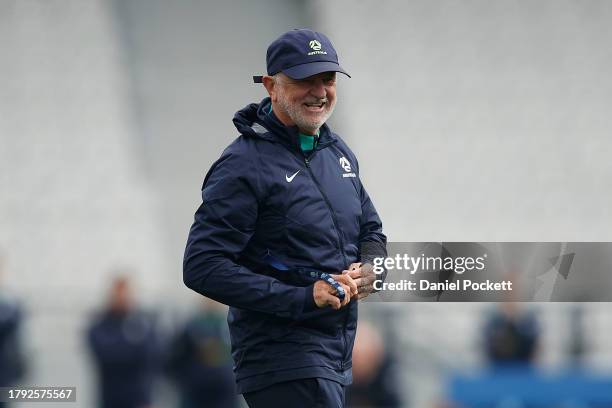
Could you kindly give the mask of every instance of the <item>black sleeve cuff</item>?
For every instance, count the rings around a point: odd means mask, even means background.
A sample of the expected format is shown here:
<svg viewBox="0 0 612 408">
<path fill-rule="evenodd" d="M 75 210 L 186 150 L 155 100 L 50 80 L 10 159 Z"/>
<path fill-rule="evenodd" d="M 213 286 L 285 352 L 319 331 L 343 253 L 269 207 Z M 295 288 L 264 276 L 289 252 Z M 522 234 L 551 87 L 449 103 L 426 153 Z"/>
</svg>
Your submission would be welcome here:
<svg viewBox="0 0 612 408">
<path fill-rule="evenodd" d="M 317 308 L 314 298 L 313 293 L 314 288 L 314 284 L 311 285 L 305 288 L 305 291 L 303 307 L 303 313 L 307 313 L 316 310 Z"/>
</svg>

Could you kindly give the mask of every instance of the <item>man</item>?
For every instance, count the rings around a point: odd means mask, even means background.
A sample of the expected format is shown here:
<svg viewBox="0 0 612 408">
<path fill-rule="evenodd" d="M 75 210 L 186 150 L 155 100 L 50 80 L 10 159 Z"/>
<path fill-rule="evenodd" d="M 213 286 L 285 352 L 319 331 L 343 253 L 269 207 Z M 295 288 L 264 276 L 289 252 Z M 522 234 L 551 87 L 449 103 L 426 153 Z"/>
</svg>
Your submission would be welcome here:
<svg viewBox="0 0 612 408">
<path fill-rule="evenodd" d="M 351 356 L 357 321 L 357 299 L 367 296 L 373 289 L 372 258 L 386 255 L 386 240 L 379 217 L 360 181 L 357 160 L 345 143 L 325 123 L 333 111 L 336 101 L 336 72 L 349 76 L 339 64 L 336 52 L 326 35 L 301 28 L 283 34 L 269 46 L 267 53 L 267 76 L 253 78 L 262 83 L 269 94 L 260 104 L 251 104 L 235 114 L 233 121 L 241 135 L 226 149 L 207 174 L 202 189 L 203 202 L 197 211 L 187 244 L 184 261 L 184 282 L 191 289 L 230 306 L 228 317 L 238 392 L 243 394 L 250 407 L 290 406 L 295 407 L 340 407 L 344 405 L 344 389 L 351 381 Z"/>
<path fill-rule="evenodd" d="M 8 387 L 13 386 L 23 379 L 27 370 L 22 341 L 21 340 L 21 329 L 23 325 L 24 313 L 19 301 L 5 291 L 0 282 L 0 387 Z M 3 277 L 4 271 L 3 269 L 4 265 L 3 255 L 0 248 L 0 281 Z M 0 408 L 4 408 L 8 405 L 4 402 L 0 401 Z"/>
<path fill-rule="evenodd" d="M 87 333 L 87 340 L 98 372 L 99 390 L 99 408 L 143 408 L 152 406 L 153 382 L 161 351 L 153 317 L 149 314 L 140 311 L 134 306 L 129 279 L 123 277 L 117 277 L 112 284 L 107 308 L 95 318 Z"/>
<path fill-rule="evenodd" d="M 233 408 L 238 407 L 238 400 L 236 396 L 235 383 L 230 356 L 228 352 L 230 346 L 229 335 L 225 321 L 225 306 L 204 297 L 201 305 L 185 324 L 173 337 L 169 344 L 165 366 L 166 372 L 175 383 L 180 393 L 180 408 Z"/>
</svg>

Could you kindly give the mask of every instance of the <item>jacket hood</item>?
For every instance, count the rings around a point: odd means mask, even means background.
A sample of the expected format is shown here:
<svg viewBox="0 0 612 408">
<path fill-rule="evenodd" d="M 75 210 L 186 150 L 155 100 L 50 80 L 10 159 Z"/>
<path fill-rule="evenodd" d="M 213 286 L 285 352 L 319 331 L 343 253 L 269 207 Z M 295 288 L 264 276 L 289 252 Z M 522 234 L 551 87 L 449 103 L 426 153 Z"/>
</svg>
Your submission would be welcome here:
<svg viewBox="0 0 612 408">
<path fill-rule="evenodd" d="M 276 116 L 271 108 L 271 99 L 268 97 L 262 100 L 259 104 L 252 103 L 240 110 L 234 115 L 233 122 L 239 132 L 245 136 L 260 138 L 272 142 L 285 144 L 291 148 L 299 148 L 299 131 L 297 126 L 285 126 Z M 330 130 L 327 124 L 323 124 L 320 129 L 319 134 L 319 140 L 317 149 L 336 142 L 336 138 Z"/>
</svg>

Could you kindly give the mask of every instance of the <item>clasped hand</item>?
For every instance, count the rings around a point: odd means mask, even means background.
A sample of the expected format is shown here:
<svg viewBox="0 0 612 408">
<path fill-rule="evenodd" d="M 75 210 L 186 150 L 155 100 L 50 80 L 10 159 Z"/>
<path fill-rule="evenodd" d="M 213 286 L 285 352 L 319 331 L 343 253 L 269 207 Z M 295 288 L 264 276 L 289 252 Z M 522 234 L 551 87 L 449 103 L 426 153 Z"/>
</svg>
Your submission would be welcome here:
<svg viewBox="0 0 612 408">
<path fill-rule="evenodd" d="M 373 292 L 373 283 L 376 277 L 371 264 L 353 263 L 340 274 L 335 274 L 329 275 L 333 278 L 342 286 L 345 292 L 344 300 L 341 301 L 337 296 L 337 290 L 326 282 L 321 280 L 316 282 L 313 290 L 313 294 L 316 305 L 320 308 L 329 306 L 336 310 L 348 304 L 352 298 L 363 299 Z"/>
</svg>

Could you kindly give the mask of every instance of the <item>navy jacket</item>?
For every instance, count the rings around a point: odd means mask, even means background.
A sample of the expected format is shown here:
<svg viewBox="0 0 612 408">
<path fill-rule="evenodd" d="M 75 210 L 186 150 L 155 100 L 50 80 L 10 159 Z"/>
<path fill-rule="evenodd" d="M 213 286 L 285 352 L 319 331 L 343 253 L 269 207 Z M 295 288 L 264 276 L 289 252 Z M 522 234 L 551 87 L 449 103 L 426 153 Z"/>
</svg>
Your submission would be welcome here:
<svg viewBox="0 0 612 408">
<path fill-rule="evenodd" d="M 100 408 L 136 408 L 148 406 L 152 401 L 153 381 L 157 366 L 160 352 L 159 341 L 156 333 L 154 319 L 148 314 L 141 312 L 131 312 L 124 314 L 115 313 L 111 311 L 106 311 L 97 317 L 89 328 L 87 335 L 87 339 L 99 372 L 100 396 Z"/>
<path fill-rule="evenodd" d="M 0 296 L 0 387 L 7 387 L 13 384 L 19 380 L 24 376 L 26 369 L 26 363 L 23 352 L 19 334 L 23 318 L 23 313 L 18 303 L 13 300 Z"/>
<path fill-rule="evenodd" d="M 357 321 L 357 300 L 337 311 L 330 308 L 318 309 L 313 300 L 313 287 L 318 272 L 339 273 L 357 260 L 366 262 L 376 256 L 386 256 L 386 240 L 379 217 L 360 180 L 357 159 L 344 142 L 325 125 L 321 127 L 317 147 L 307 158 L 300 149 L 298 127 L 285 127 L 271 111 L 270 99 L 266 98 L 259 104 L 251 104 L 235 114 L 233 121 L 241 135 L 223 153 L 206 175 L 202 189 L 202 203 L 196 213 L 186 247 L 183 278 L 186 285 L 201 294 L 230 306 L 228 317 L 238 391 L 242 393 L 256 390 L 278 382 L 302 378 L 321 377 L 347 384 L 351 382 L 351 356 Z M 270 256 L 291 270 L 274 269 Z"/>
<path fill-rule="evenodd" d="M 165 364 L 166 371 L 176 383 L 181 393 L 181 408 L 230 408 L 238 406 L 235 389 L 235 383 L 229 350 L 229 337 L 224 317 L 221 313 L 198 311 L 172 339 Z"/>
</svg>

